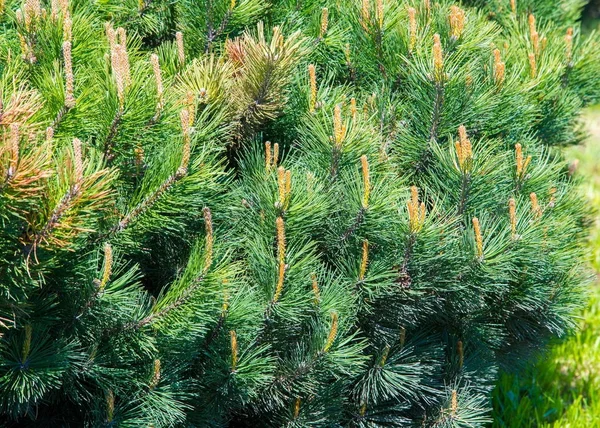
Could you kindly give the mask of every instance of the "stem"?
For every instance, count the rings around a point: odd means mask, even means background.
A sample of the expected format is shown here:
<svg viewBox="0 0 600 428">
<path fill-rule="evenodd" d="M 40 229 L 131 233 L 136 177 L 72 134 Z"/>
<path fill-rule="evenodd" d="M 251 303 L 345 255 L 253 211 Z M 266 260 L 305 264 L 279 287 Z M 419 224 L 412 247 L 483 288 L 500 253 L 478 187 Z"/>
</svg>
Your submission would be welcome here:
<svg viewBox="0 0 600 428">
<path fill-rule="evenodd" d="M 567 67 L 564 74 L 563 73 L 562 83 L 562 87 L 564 88 L 568 87 L 569 81 L 570 72 L 572 71 L 573 65 L 571 61 L 567 66 Z"/>
<path fill-rule="evenodd" d="M 461 187 L 461 197 L 459 205 L 458 214 L 460 215 L 464 213 L 469 196 L 470 192 L 470 188 L 471 180 L 470 174 L 463 174 L 462 178 Z"/>
<path fill-rule="evenodd" d="M 65 115 L 69 110 L 69 108 L 63 105 L 59 111 L 58 112 L 51 125 L 52 129 L 56 129 L 57 125 L 61 122 Z"/>
<path fill-rule="evenodd" d="M 335 146 L 334 146 L 332 150 L 332 162 L 331 166 L 330 175 L 332 181 L 335 181 L 338 172 L 340 159 L 341 157 L 341 151 L 339 147 Z"/>
<path fill-rule="evenodd" d="M 437 141 L 437 136 L 438 130 L 441 118 L 441 112 L 443 107 L 444 97 L 444 87 L 443 83 L 436 82 L 435 87 L 435 94 L 433 110 L 432 124 L 430 130 L 430 141 Z"/>
<path fill-rule="evenodd" d="M 225 31 L 227 25 L 232 15 L 232 11 L 228 10 L 221 22 L 218 29 L 216 31 L 210 27 L 209 29 L 205 51 L 205 53 L 209 53 L 212 46 L 212 42 Z"/>
<path fill-rule="evenodd" d="M 344 232 L 340 238 L 340 241 L 346 241 L 360 226 L 364 220 L 364 218 L 366 210 L 364 207 L 360 207 L 362 208 L 358 211 L 354 221 L 352 225 Z"/>
<path fill-rule="evenodd" d="M 121 120 L 122 116 L 122 111 L 120 108 L 116 113 L 114 118 L 111 124 L 109 132 L 106 140 L 104 146 L 104 159 L 109 161 L 113 159 L 114 155 L 112 152 L 113 145 L 113 141 L 116 136 L 118 130 L 118 126 Z"/>
<path fill-rule="evenodd" d="M 378 67 L 384 78 L 387 78 L 387 74 L 385 68 L 383 64 L 383 48 L 382 50 L 383 29 L 379 28 L 377 32 L 376 37 L 376 46 L 378 61 Z"/>
<path fill-rule="evenodd" d="M 403 261 L 402 265 L 399 271 L 397 282 L 406 288 L 410 287 L 412 280 L 408 272 L 408 263 L 412 254 L 416 238 L 415 234 L 411 233 L 408 240 L 407 246 L 405 250 Z"/>
<path fill-rule="evenodd" d="M 215 327 L 212 332 L 206 339 L 204 345 L 204 349 L 208 349 L 212 342 L 216 339 L 224 324 L 225 319 L 225 315 L 221 315 Z"/>
</svg>

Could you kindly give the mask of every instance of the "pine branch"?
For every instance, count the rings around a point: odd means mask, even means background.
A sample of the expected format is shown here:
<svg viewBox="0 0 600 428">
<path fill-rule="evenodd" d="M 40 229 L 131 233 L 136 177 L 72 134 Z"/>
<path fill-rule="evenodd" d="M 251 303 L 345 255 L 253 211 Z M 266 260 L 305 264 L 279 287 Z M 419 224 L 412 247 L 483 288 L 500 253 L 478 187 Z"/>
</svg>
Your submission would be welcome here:
<svg viewBox="0 0 600 428">
<path fill-rule="evenodd" d="M 170 176 L 152 193 L 130 211 L 109 231 L 108 236 L 122 231 L 128 227 L 130 223 L 152 207 L 159 199 L 162 195 L 168 191 L 173 185 L 187 174 L 187 171 L 179 169 L 176 173 Z"/>
<path fill-rule="evenodd" d="M 36 251 L 37 247 L 46 240 L 56 227 L 67 210 L 75 203 L 77 198 L 80 194 L 79 189 L 71 187 L 68 192 L 64 195 L 55 207 L 47 221 L 39 231 L 34 234 L 31 238 L 28 238 L 27 242 L 24 246 L 23 251 L 28 261 L 32 253 Z"/>
<path fill-rule="evenodd" d="M 176 300 L 159 311 L 152 313 L 136 323 L 130 324 L 127 328 L 137 330 L 153 322 L 158 319 L 160 319 L 167 315 L 174 310 L 186 303 L 193 294 L 196 289 L 201 285 L 204 279 L 204 276 L 199 276 L 194 280 Z"/>
</svg>

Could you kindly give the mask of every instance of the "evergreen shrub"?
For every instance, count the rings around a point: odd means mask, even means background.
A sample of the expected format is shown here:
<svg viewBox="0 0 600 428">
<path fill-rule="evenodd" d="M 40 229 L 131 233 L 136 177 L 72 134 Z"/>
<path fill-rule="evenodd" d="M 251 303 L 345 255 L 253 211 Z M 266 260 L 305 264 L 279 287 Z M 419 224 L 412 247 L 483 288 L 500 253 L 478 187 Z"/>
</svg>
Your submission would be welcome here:
<svg viewBox="0 0 600 428">
<path fill-rule="evenodd" d="M 582 244 L 589 222 L 586 205 L 575 187 L 575 166 L 566 163 L 560 148 L 580 142 L 579 110 L 600 96 L 600 48 L 597 36 L 582 37 L 577 20 L 584 5 L 581 0 L 473 0 L 460 5 L 443 0 L 272 0 L 50 0 L 1 0 L 0 11 L 0 414 L 5 426 L 153 426 L 304 426 L 308 427 L 479 426 L 489 422 L 489 395 L 500 369 L 516 367 L 550 338 L 568 332 L 586 283 Z"/>
</svg>

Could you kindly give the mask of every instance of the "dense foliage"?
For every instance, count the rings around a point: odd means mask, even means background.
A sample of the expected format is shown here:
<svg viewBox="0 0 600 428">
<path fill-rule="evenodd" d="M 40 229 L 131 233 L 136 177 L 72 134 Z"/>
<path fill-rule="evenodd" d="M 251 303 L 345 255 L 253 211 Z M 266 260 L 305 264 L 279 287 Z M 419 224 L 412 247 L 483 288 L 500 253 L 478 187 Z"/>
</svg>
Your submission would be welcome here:
<svg viewBox="0 0 600 428">
<path fill-rule="evenodd" d="M 586 208 L 572 181 L 574 167 L 564 163 L 560 148 L 580 141 L 579 109 L 600 96 L 600 47 L 595 37 L 581 37 L 577 24 L 583 1 L 473 1 L 461 6 L 428 0 L 324 2 L 246 0 L 176 1 L 0 1 L 0 222 L 0 413 L 8 425 L 77 426 L 476 426 L 488 422 L 489 395 L 500 367 L 514 367 L 550 338 L 568 332 L 585 283 L 581 243 L 587 227 Z"/>
</svg>

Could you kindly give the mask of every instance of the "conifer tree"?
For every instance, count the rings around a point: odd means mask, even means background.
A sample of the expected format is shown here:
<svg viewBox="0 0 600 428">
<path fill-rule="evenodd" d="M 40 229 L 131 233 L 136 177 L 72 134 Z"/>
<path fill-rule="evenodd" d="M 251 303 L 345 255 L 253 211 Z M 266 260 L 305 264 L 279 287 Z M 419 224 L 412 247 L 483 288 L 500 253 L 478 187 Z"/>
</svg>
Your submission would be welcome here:
<svg viewBox="0 0 600 428">
<path fill-rule="evenodd" d="M 576 170 L 565 161 L 561 148 L 582 141 L 579 112 L 600 97 L 599 37 L 581 35 L 577 22 L 583 1 L 503 0 L 457 4 L 444 0 L 354 0 L 346 3 L 249 0 L 174 1 L 0 0 L 0 414 L 6 426 L 350 426 L 483 426 L 489 421 L 489 394 L 499 371 L 520 365 L 552 337 L 565 335 L 573 326 L 572 312 L 581 302 L 587 277 L 582 243 L 589 221 L 583 197 L 576 192 Z"/>
</svg>

